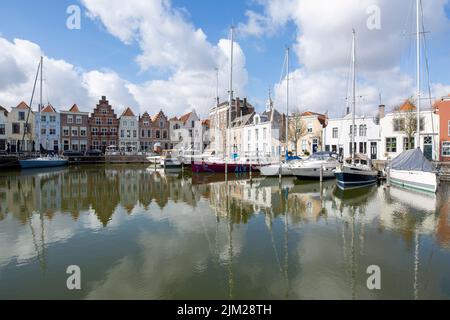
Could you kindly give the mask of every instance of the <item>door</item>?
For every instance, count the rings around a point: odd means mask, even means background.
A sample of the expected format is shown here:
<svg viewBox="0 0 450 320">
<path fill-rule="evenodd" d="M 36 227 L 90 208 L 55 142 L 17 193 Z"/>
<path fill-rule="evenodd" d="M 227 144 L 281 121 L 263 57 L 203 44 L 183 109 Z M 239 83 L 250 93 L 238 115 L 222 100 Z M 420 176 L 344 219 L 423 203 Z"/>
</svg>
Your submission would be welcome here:
<svg viewBox="0 0 450 320">
<path fill-rule="evenodd" d="M 371 158 L 372 160 L 376 160 L 377 158 L 377 142 L 371 142 Z"/>
<path fill-rule="evenodd" d="M 318 139 L 314 138 L 313 140 L 312 147 L 312 152 L 313 154 L 317 152 L 318 152 Z"/>
<path fill-rule="evenodd" d="M 432 160 L 433 154 L 433 140 L 431 136 L 425 136 L 424 138 L 423 151 L 424 155 L 428 160 Z"/>
</svg>

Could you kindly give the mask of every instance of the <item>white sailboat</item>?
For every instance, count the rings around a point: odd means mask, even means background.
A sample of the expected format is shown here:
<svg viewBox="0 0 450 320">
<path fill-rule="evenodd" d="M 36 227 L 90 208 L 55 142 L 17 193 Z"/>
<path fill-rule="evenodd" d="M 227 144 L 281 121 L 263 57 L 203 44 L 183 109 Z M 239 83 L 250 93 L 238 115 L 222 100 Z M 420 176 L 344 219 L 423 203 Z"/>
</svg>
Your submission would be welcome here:
<svg viewBox="0 0 450 320">
<path fill-rule="evenodd" d="M 334 172 L 337 182 L 338 187 L 343 188 L 353 188 L 364 187 L 368 185 L 376 183 L 378 174 L 377 171 L 373 170 L 369 159 L 359 159 L 356 162 L 355 152 L 356 154 L 355 141 L 355 136 L 356 132 L 355 127 L 356 97 L 356 43 L 355 30 L 353 30 L 352 53 L 352 75 L 353 81 L 352 96 L 353 94 L 352 101 L 353 106 L 352 115 L 351 145 L 352 146 L 351 155 L 352 153 L 350 163 L 345 163 L 336 169 Z"/>
<path fill-rule="evenodd" d="M 57 167 L 64 166 L 68 164 L 68 159 L 57 155 L 40 156 L 35 158 L 27 159 L 23 159 L 19 160 L 19 165 L 20 163 L 21 168 L 25 169 L 32 168 L 40 168 Z M 40 71 L 40 97 L 39 112 L 38 116 L 41 117 L 42 105 L 43 107 L 42 100 L 42 93 L 43 71 L 43 57 L 41 57 L 40 63 L 38 69 L 38 74 Z M 37 131 L 39 145 L 41 140 L 41 128 L 39 127 Z M 34 89 L 33 88 L 33 92 L 30 105 L 31 107 L 34 93 Z M 37 78 L 37 74 L 36 79 L 34 85 L 35 89 Z M 41 122 L 39 118 L 39 125 Z"/>
<path fill-rule="evenodd" d="M 433 168 L 432 164 L 424 157 L 420 147 L 420 109 L 421 105 L 420 72 L 421 59 L 420 56 L 421 43 L 420 34 L 420 0 L 416 0 L 416 59 L 417 103 L 417 115 L 416 144 L 417 148 L 414 150 L 408 150 L 403 152 L 392 161 L 388 169 L 390 176 L 391 183 L 404 187 L 434 193 L 437 191 L 438 182 L 437 175 Z"/>
<path fill-rule="evenodd" d="M 319 152 L 315 153 L 308 158 L 304 160 L 298 161 L 290 165 L 290 169 L 293 175 L 300 179 L 319 179 L 322 171 L 322 177 L 326 179 L 334 178 L 334 171 L 339 165 L 338 157 L 335 153 L 324 151 L 326 152 Z"/>
<path fill-rule="evenodd" d="M 288 125 L 289 103 L 289 48 L 287 48 L 286 51 L 286 93 L 287 94 L 286 99 L 286 121 L 285 125 L 286 129 L 285 135 L 286 143 L 286 149 L 285 156 L 286 160 L 280 162 L 262 166 L 259 169 L 262 176 L 279 176 L 280 174 L 283 176 L 292 176 L 292 173 L 290 169 L 290 165 L 287 160 L 288 156 L 288 150 L 287 152 L 288 142 Z"/>
</svg>

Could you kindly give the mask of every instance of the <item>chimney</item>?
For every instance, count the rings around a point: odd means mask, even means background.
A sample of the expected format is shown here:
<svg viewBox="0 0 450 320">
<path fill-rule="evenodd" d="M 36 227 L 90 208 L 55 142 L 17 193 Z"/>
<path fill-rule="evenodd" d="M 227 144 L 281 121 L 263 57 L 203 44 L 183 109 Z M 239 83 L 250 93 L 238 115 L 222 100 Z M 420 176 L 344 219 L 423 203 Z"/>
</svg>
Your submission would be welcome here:
<svg viewBox="0 0 450 320">
<path fill-rule="evenodd" d="M 102 100 L 105 101 L 106 100 L 106 96 L 102 96 Z"/>
<path fill-rule="evenodd" d="M 379 105 L 378 110 L 379 108 L 378 117 L 380 119 L 381 119 L 385 117 L 385 105 Z"/>
<path fill-rule="evenodd" d="M 243 103 L 245 109 L 247 106 L 247 98 L 244 98 Z"/>
</svg>

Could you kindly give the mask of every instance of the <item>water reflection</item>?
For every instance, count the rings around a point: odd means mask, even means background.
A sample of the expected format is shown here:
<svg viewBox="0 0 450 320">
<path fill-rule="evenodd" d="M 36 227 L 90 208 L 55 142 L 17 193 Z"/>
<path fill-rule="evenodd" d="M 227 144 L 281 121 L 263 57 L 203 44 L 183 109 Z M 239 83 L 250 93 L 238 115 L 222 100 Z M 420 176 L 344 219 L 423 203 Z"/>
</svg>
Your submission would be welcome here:
<svg viewBox="0 0 450 320">
<path fill-rule="evenodd" d="M 446 271 L 450 262 L 449 190 L 445 188 L 435 197 L 401 189 L 377 186 L 347 191 L 336 188 L 334 181 L 319 183 L 286 178 L 280 187 L 278 179 L 255 178 L 251 181 L 245 176 L 232 176 L 225 182 L 223 175 L 195 175 L 185 172 L 171 174 L 136 165 L 116 166 L 73 167 L 54 170 L 0 173 L 0 280 L 4 285 L 0 291 L 0 298 L 31 297 L 95 298 L 397 298 L 450 298 L 450 281 Z M 75 293 L 64 291 L 65 266 L 72 263 L 82 265 L 86 286 L 82 292 Z M 373 264 L 380 265 L 383 271 L 383 290 L 378 293 L 366 289 L 366 267 Z M 27 286 L 26 281 L 34 286 L 32 291 L 10 290 Z"/>
</svg>

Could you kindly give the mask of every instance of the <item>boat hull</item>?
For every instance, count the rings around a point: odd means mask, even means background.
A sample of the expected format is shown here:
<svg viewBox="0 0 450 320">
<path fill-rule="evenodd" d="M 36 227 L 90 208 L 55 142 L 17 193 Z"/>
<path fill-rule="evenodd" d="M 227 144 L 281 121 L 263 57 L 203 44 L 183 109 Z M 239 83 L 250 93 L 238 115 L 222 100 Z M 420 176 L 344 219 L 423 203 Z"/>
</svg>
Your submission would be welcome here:
<svg viewBox="0 0 450 320">
<path fill-rule="evenodd" d="M 64 166 L 68 164 L 68 160 L 64 159 L 56 160 L 40 160 L 28 159 L 26 160 L 19 160 L 19 165 L 20 163 L 21 168 L 25 169 L 34 168 L 40 168 L 59 167 Z"/>
<path fill-rule="evenodd" d="M 226 167 L 225 163 L 217 163 L 203 162 L 205 161 L 199 162 L 191 162 L 191 168 L 192 172 L 197 173 L 224 173 Z M 249 172 L 250 168 L 249 164 L 232 163 L 228 163 L 228 169 L 227 169 L 229 173 L 238 173 Z"/>
<path fill-rule="evenodd" d="M 321 169 L 319 168 L 309 167 L 311 168 L 291 168 L 292 174 L 298 178 L 301 179 L 320 179 L 320 173 Z M 335 176 L 334 171 L 336 167 L 324 167 L 323 172 L 323 178 L 326 179 L 331 179 L 335 178 Z"/>
<path fill-rule="evenodd" d="M 405 188 L 434 193 L 437 191 L 437 178 L 435 173 L 431 172 L 418 171 L 410 170 L 400 170 L 390 169 L 390 182 L 394 184 Z"/>
<path fill-rule="evenodd" d="M 344 169 L 340 170 L 335 170 L 334 174 L 337 180 L 338 187 L 343 188 L 357 188 L 367 186 L 376 183 L 378 178 L 376 171 L 361 170 L 357 170 L 344 167 Z"/>
<path fill-rule="evenodd" d="M 262 176 L 279 176 L 280 165 L 278 164 L 273 164 L 271 165 L 261 166 L 259 169 Z M 292 172 L 287 164 L 282 164 L 281 168 L 281 172 L 282 176 L 292 176 Z"/>
</svg>

